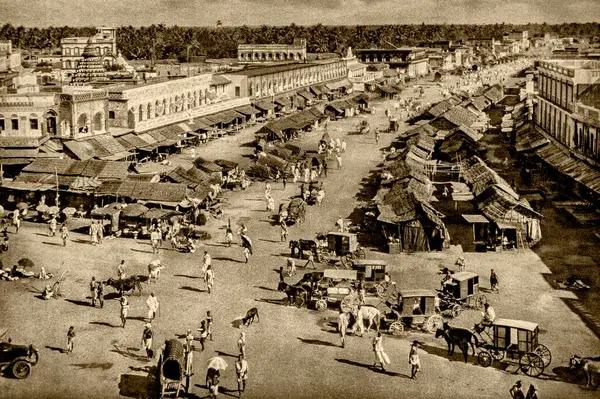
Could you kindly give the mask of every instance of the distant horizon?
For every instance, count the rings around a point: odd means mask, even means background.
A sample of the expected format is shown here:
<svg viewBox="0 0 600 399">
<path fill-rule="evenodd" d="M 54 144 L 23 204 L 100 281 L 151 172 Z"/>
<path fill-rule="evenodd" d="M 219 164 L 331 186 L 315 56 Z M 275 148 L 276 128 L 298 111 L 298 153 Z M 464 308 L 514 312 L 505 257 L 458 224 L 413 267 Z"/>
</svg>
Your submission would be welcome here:
<svg viewBox="0 0 600 399">
<path fill-rule="evenodd" d="M 394 26 L 418 26 L 422 25 L 429 26 L 442 26 L 446 25 L 463 26 L 481 26 L 500 25 L 515 26 L 538 25 L 556 26 L 572 24 L 600 24 L 600 22 L 580 22 L 573 21 L 569 22 L 552 23 L 540 22 L 517 23 L 509 22 L 481 23 L 397 23 L 363 24 L 325 24 L 321 23 L 307 24 L 300 24 L 294 23 L 274 25 L 272 24 L 265 24 L 251 25 L 247 24 L 239 25 L 224 25 L 220 26 L 210 25 L 193 25 L 163 24 L 165 27 L 170 28 L 176 26 L 186 29 L 191 28 L 205 28 L 209 29 L 232 28 L 248 27 L 249 28 L 260 28 L 264 26 L 271 27 L 290 27 L 292 24 L 299 27 L 309 27 L 319 25 L 326 27 L 330 26 L 339 27 L 354 27 L 358 26 L 369 27 Z M 68 27 L 80 29 L 85 28 L 98 28 L 102 27 L 113 28 L 122 28 L 131 26 L 134 28 L 139 28 L 148 27 L 153 25 L 157 26 L 161 23 L 153 23 L 142 25 L 112 25 L 108 24 L 86 25 L 78 25 L 62 24 L 43 26 L 36 25 L 31 26 L 9 22 L 4 22 L 0 21 L 0 26 L 9 24 L 15 27 L 21 26 L 27 29 L 31 29 L 35 28 L 42 29 L 53 27 L 57 28 Z"/>
<path fill-rule="evenodd" d="M 217 21 L 221 21 L 224 27 L 288 26 L 293 23 L 299 26 L 312 26 L 320 23 L 326 26 L 430 25 L 476 25 L 545 23 L 551 25 L 570 23 L 598 23 L 600 19 L 600 0 L 503 0 L 413 0 L 409 1 L 387 0 L 51 0 L 0 0 L 0 23 L 31 28 L 72 26 L 77 27 L 104 26 L 118 27 L 127 26 L 141 27 L 154 24 L 159 25 L 207 28 L 216 26 Z"/>
</svg>

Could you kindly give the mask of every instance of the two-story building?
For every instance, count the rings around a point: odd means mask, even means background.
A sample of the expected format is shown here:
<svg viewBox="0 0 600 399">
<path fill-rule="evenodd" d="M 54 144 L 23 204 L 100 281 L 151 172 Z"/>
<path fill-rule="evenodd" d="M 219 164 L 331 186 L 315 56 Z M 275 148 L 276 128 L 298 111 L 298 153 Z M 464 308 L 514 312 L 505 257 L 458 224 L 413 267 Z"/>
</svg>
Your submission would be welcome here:
<svg viewBox="0 0 600 399">
<path fill-rule="evenodd" d="M 293 62 L 302 62 L 306 61 L 307 47 L 306 39 L 295 38 L 292 44 L 238 44 L 238 62 L 243 64 L 258 63 L 270 63 Z"/>
<path fill-rule="evenodd" d="M 346 61 L 342 59 L 334 59 L 330 60 L 316 61 L 312 63 L 292 64 L 277 65 L 258 68 L 250 68 L 222 75 L 235 83 L 235 87 L 240 87 L 240 96 L 258 99 L 270 97 L 315 85 L 327 83 L 332 81 L 345 79 L 347 85 L 352 86 L 347 77 L 348 73 Z"/>
<path fill-rule="evenodd" d="M 394 69 L 398 68 L 406 70 L 406 77 L 413 78 L 426 75 L 429 71 L 428 60 L 426 48 L 414 47 L 408 48 L 384 49 L 358 49 L 354 51 L 361 62 L 368 64 L 379 64 L 383 63 L 387 64 Z"/>
<path fill-rule="evenodd" d="M 62 69 L 74 72 L 82 58 L 83 52 L 88 44 L 88 40 L 91 40 L 91 44 L 97 54 L 105 65 L 111 65 L 118 54 L 116 43 L 116 29 L 107 27 L 98 27 L 95 35 L 91 37 L 75 37 L 63 38 L 60 43 L 61 51 L 61 59 Z"/>
<path fill-rule="evenodd" d="M 22 70 L 22 65 L 21 53 L 19 49 L 13 49 L 11 40 L 0 40 L 0 72 L 11 71 L 18 71 Z"/>
</svg>

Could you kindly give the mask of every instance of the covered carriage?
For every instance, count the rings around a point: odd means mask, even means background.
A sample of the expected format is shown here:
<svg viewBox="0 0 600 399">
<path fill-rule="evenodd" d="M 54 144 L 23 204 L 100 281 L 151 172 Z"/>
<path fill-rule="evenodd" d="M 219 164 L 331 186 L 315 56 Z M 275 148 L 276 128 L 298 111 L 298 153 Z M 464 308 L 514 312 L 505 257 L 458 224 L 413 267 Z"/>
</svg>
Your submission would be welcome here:
<svg viewBox="0 0 600 399">
<path fill-rule="evenodd" d="M 501 361 L 505 359 L 511 359 L 518 364 L 518 369 L 529 376 L 536 377 L 542 374 L 546 367 L 550 365 L 552 357 L 549 349 L 545 345 L 538 343 L 539 332 L 539 328 L 538 324 L 526 321 L 507 319 L 496 319 L 492 324 L 488 333 L 482 330 L 478 331 L 483 341 L 479 348 L 478 359 L 478 363 L 484 367 L 488 367 L 493 364 L 493 360 Z"/>
<path fill-rule="evenodd" d="M 323 276 L 317 284 L 316 288 L 313 292 L 313 298 L 315 301 L 315 307 L 318 311 L 322 311 L 328 308 L 331 304 L 335 305 L 339 304 L 340 308 L 345 312 L 351 312 L 358 304 L 358 299 L 355 288 L 358 283 L 356 270 L 347 270 L 327 269 L 323 271 Z"/>
<path fill-rule="evenodd" d="M 399 290 L 396 303 L 390 300 L 387 304 L 393 312 L 385 315 L 386 319 L 393 319 L 401 324 L 394 327 L 394 334 L 398 335 L 402 334 L 405 328 L 414 328 L 419 327 L 430 333 L 434 333 L 438 329 L 443 328 L 443 319 L 435 310 L 435 303 L 436 291 L 427 289 L 412 289 L 408 290 Z"/>
<path fill-rule="evenodd" d="M 376 292 L 378 296 L 384 300 L 396 300 L 398 292 L 395 284 L 391 281 L 387 282 L 385 279 L 387 268 L 387 263 L 382 260 L 376 260 L 358 259 L 353 261 L 352 268 L 358 272 L 358 279 L 364 282 L 366 290 Z"/>
<path fill-rule="evenodd" d="M 341 263 L 344 267 L 349 269 L 352 268 L 353 262 L 358 259 L 365 259 L 365 252 L 358 242 L 356 233 L 334 232 L 329 232 L 327 235 L 328 250 L 332 256 L 339 256 Z"/>
<path fill-rule="evenodd" d="M 440 305 L 442 310 L 449 309 L 453 317 L 457 317 L 465 307 L 472 308 L 481 309 L 487 301 L 487 297 L 479 292 L 479 275 L 475 273 L 465 271 L 452 274 L 449 278 L 442 282 L 442 289 L 439 294 L 441 300 Z"/>
</svg>

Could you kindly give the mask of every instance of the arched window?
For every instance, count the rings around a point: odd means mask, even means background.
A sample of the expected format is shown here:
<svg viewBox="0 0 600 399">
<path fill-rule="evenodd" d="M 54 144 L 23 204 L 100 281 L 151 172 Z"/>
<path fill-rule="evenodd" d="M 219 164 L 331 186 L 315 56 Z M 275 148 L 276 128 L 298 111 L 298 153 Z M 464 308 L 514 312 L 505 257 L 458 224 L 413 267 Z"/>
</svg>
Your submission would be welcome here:
<svg viewBox="0 0 600 399">
<path fill-rule="evenodd" d="M 103 121 L 104 117 L 102 112 L 98 112 L 94 115 L 93 124 L 93 128 L 95 132 L 103 131 L 104 129 L 104 125 Z"/>
<path fill-rule="evenodd" d="M 133 109 L 133 108 L 128 111 L 128 128 L 134 129 L 136 121 L 135 120 L 135 113 Z"/>
<path fill-rule="evenodd" d="M 159 117 L 161 115 L 160 110 L 160 104 L 158 100 L 156 100 L 155 103 L 155 117 Z"/>
<path fill-rule="evenodd" d="M 151 105 L 149 102 L 147 105 L 147 118 L 145 119 L 151 119 L 152 116 L 151 111 Z"/>
<path fill-rule="evenodd" d="M 70 69 L 72 68 L 72 64 L 70 60 L 66 60 L 65 63 L 65 67 L 66 69 Z"/>
<path fill-rule="evenodd" d="M 164 115 L 167 113 L 167 104 L 166 99 L 163 99 L 162 104 L 162 110 L 161 114 Z"/>
<path fill-rule="evenodd" d="M 47 133 L 52 135 L 56 135 L 57 131 L 57 126 L 56 119 L 57 115 L 54 111 L 50 110 L 45 114 L 46 124 Z"/>
<path fill-rule="evenodd" d="M 30 124 L 29 128 L 31 129 L 29 130 L 38 130 L 40 129 L 38 117 L 36 114 L 32 113 L 29 118 Z"/>
<path fill-rule="evenodd" d="M 143 115 L 144 117 L 144 110 L 142 105 L 140 104 L 138 108 L 138 121 L 142 121 L 144 120 Z"/>
<path fill-rule="evenodd" d="M 83 113 L 78 117 L 77 124 L 77 131 L 80 133 L 87 133 L 88 131 L 88 125 L 87 127 L 88 119 L 87 114 Z"/>
<path fill-rule="evenodd" d="M 0 116 L 0 134 L 4 131 L 6 130 L 6 124 L 4 116 L 1 113 Z"/>
</svg>

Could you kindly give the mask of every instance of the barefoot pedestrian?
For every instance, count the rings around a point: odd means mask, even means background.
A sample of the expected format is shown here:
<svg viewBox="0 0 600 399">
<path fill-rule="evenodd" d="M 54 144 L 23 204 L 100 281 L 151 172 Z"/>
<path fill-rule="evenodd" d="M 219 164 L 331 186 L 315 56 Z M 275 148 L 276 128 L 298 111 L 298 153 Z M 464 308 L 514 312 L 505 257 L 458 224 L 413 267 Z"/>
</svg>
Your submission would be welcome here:
<svg viewBox="0 0 600 399">
<path fill-rule="evenodd" d="M 55 216 L 52 216 L 52 217 L 49 224 L 49 236 L 53 237 L 56 235 L 57 225 L 57 221 Z"/>
<path fill-rule="evenodd" d="M 97 283 L 94 276 L 92 279 L 90 283 L 91 301 L 91 306 L 95 307 L 98 291 Z"/>
<path fill-rule="evenodd" d="M 287 226 L 284 221 L 283 223 L 280 223 L 281 231 L 281 242 L 287 242 L 288 230 Z"/>
<path fill-rule="evenodd" d="M 418 353 L 418 349 L 419 341 L 415 340 L 414 340 L 411 346 L 409 356 L 409 363 L 411 366 L 411 379 L 416 379 L 416 375 L 420 370 L 421 366 L 419 357 Z"/>
<path fill-rule="evenodd" d="M 186 352 L 190 352 L 192 349 L 193 342 L 195 338 L 193 334 L 191 329 L 188 329 L 185 337 L 185 341 L 186 347 L 185 347 Z"/>
<path fill-rule="evenodd" d="M 129 307 L 128 300 L 126 296 L 121 296 L 120 300 L 120 317 L 123 329 L 124 328 L 125 328 Z"/>
<path fill-rule="evenodd" d="M 512 398 L 515 399 L 525 399 L 525 394 L 523 391 L 522 384 L 521 380 L 519 380 L 510 388 L 509 392 Z"/>
<path fill-rule="evenodd" d="M 240 337 L 237 342 L 239 351 L 239 356 L 243 357 L 241 358 L 246 358 L 246 334 L 245 332 L 241 332 L 240 335 Z"/>
<path fill-rule="evenodd" d="M 345 340 L 346 332 L 348 327 L 349 321 L 348 313 L 341 311 L 338 317 L 338 332 L 340 333 L 341 345 L 342 348 L 345 348 Z"/>
<path fill-rule="evenodd" d="M 204 276 L 205 281 L 208 291 L 209 295 L 211 293 L 214 282 L 214 274 L 211 266 L 209 265 L 206 270 L 206 272 Z"/>
<path fill-rule="evenodd" d="M 491 291 L 494 292 L 499 293 L 499 287 L 498 289 L 499 281 L 498 277 L 497 275 L 494 270 L 495 269 L 491 269 L 490 276 L 490 281 Z"/>
<path fill-rule="evenodd" d="M 207 270 L 210 265 L 211 267 L 211 261 L 212 261 L 211 257 L 208 253 L 207 251 L 204 251 L 203 259 L 202 274 L 205 275 Z"/>
<path fill-rule="evenodd" d="M 152 320 L 156 317 L 156 314 L 159 308 L 159 303 L 157 297 L 156 297 L 154 292 L 152 292 L 148 298 L 146 303 L 148 308 L 148 310 L 147 319 L 151 321 Z"/>
<path fill-rule="evenodd" d="M 101 309 L 103 308 L 104 304 L 104 285 L 102 281 L 99 281 L 97 286 L 98 298 Z"/>
<path fill-rule="evenodd" d="M 248 376 L 248 365 L 246 361 L 241 354 L 238 355 L 238 359 L 235 364 L 236 372 L 237 376 L 238 390 L 238 394 L 240 398 L 245 389 Z"/>
<path fill-rule="evenodd" d="M 231 228 L 229 224 L 226 231 L 226 242 L 229 247 L 230 247 L 233 241 L 233 233 Z"/>
<path fill-rule="evenodd" d="M 121 263 L 118 265 L 117 270 L 117 275 L 119 280 L 121 280 L 125 279 L 125 273 L 126 269 L 125 260 L 121 260 Z"/>
<path fill-rule="evenodd" d="M 305 265 L 304 264 L 304 268 L 309 268 L 308 265 L 310 264 L 311 266 L 310 268 L 312 269 L 316 269 L 314 262 L 314 254 L 312 250 L 309 250 L 308 255 L 308 259 Z"/>
<path fill-rule="evenodd" d="M 206 327 L 208 338 L 212 341 L 213 341 L 212 328 L 213 322 L 213 318 L 211 314 L 211 311 L 207 311 L 206 320 Z"/>
<path fill-rule="evenodd" d="M 529 388 L 527 392 L 526 397 L 525 399 L 539 399 L 538 392 L 536 387 L 534 384 L 530 384 Z"/>
<path fill-rule="evenodd" d="M 102 221 L 99 220 L 97 223 L 97 236 L 98 244 L 102 244 L 103 243 L 104 233 L 104 226 L 102 222 Z"/>
<path fill-rule="evenodd" d="M 391 364 L 388 355 L 384 352 L 383 345 L 383 337 L 379 331 L 375 337 L 374 336 L 373 343 L 373 350 L 375 355 L 375 359 L 373 367 L 376 367 L 377 363 L 381 364 L 381 369 L 385 372 L 385 364 Z"/>
<path fill-rule="evenodd" d="M 204 344 L 207 337 L 206 321 L 202 320 L 200 326 L 198 329 L 199 333 L 199 339 L 201 346 L 201 351 L 204 351 L 205 347 L 205 345 Z"/>
<path fill-rule="evenodd" d="M 249 263 L 250 251 L 249 247 L 245 246 L 243 249 L 243 251 L 245 259 L 245 263 Z"/>
<path fill-rule="evenodd" d="M 75 333 L 73 325 L 72 327 L 71 325 L 67 333 L 67 346 L 66 351 L 67 353 L 71 353 L 73 351 L 74 345 Z"/>
<path fill-rule="evenodd" d="M 142 349 L 145 349 L 147 358 L 150 359 L 153 357 L 152 345 L 153 333 L 151 323 L 146 323 L 142 335 L 141 346 L 142 344 Z"/>
<path fill-rule="evenodd" d="M 64 222 L 61 226 L 60 231 L 60 235 L 62 240 L 63 246 L 66 246 L 67 239 L 69 234 L 68 232 L 68 228 L 67 228 L 65 223 Z"/>
</svg>

